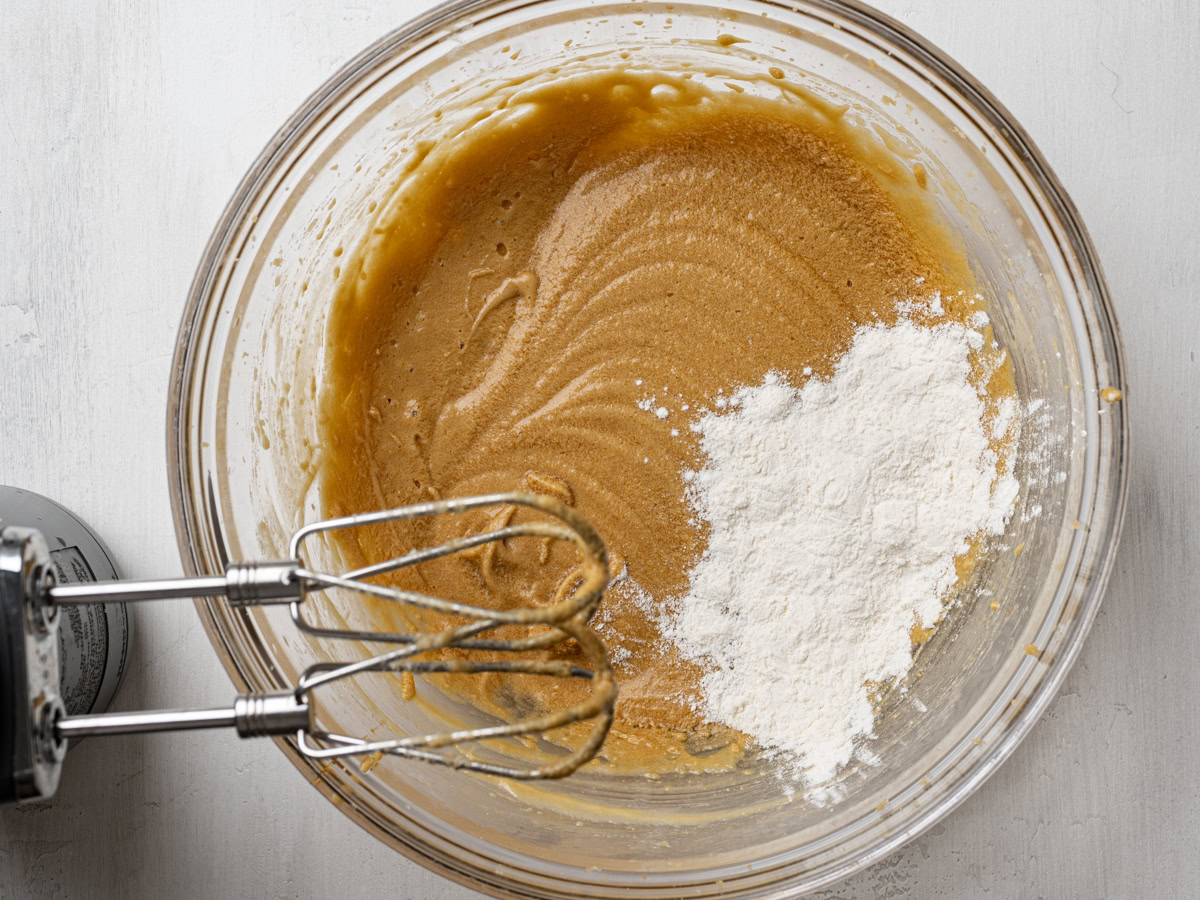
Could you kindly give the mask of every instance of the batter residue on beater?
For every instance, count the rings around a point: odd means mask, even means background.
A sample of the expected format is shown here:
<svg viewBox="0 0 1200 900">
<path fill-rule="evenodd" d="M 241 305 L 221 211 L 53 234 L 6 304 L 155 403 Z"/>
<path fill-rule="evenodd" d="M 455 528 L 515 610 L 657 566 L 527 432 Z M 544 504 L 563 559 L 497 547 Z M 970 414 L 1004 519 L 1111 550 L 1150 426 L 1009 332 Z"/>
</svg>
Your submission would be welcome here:
<svg viewBox="0 0 1200 900">
<path fill-rule="evenodd" d="M 903 195 L 916 188 L 912 173 L 853 139 L 836 111 L 786 90 L 777 100 L 705 87 L 702 77 L 605 69 L 511 88 L 488 116 L 424 149 L 380 206 L 370 236 L 346 264 L 330 324 L 328 380 L 323 399 L 323 497 L 329 514 L 519 488 L 553 494 L 576 506 L 597 528 L 629 576 L 607 596 L 598 626 L 614 658 L 621 691 L 614 734 L 602 752 L 612 761 L 662 756 L 664 741 L 683 764 L 730 741 L 734 733 L 702 722 L 694 707 L 702 671 L 662 639 L 646 599 L 679 596 L 707 540 L 684 499 L 683 472 L 698 466 L 699 438 L 688 428 L 702 404 L 775 371 L 796 385 L 829 373 L 861 324 L 896 322 L 896 304 L 919 283 L 946 296 L 949 319 L 969 312 L 953 300 L 969 282 L 959 254 Z M 437 560 L 401 574 L 401 584 L 436 595 L 504 606 L 552 595 L 572 551 L 517 542 L 464 558 Z M 452 536 L 431 529 L 483 530 L 489 520 L 484 513 L 471 520 L 406 523 L 372 532 L 347 550 L 368 560 L 387 557 Z M 579 686 L 492 677 L 481 690 L 507 704 L 561 706 Z M 479 679 L 462 679 L 462 692 L 481 691 Z"/>
</svg>

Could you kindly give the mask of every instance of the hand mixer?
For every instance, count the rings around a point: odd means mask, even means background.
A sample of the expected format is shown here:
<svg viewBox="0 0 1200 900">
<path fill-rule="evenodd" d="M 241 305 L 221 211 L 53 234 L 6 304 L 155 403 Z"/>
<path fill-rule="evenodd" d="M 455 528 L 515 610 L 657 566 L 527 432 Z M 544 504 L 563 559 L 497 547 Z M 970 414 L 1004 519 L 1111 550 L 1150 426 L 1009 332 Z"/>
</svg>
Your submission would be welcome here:
<svg viewBox="0 0 1200 900">
<path fill-rule="evenodd" d="M 551 497 L 518 492 L 436 501 L 326 520 L 303 526 L 292 535 L 286 560 L 230 563 L 224 575 L 155 580 L 57 583 L 44 535 L 36 529 L 0 524 L 0 803 L 47 799 L 56 791 L 68 741 L 86 736 L 233 727 L 241 737 L 291 737 L 302 754 L 317 759 L 387 754 L 516 779 L 558 778 L 572 773 L 597 753 L 612 723 L 617 688 L 603 643 L 587 625 L 609 580 L 607 553 L 595 529 L 573 509 Z M 304 671 L 293 690 L 239 695 L 230 707 L 68 716 L 59 694 L 58 610 L 69 605 L 223 596 L 234 609 L 286 603 L 297 630 L 316 637 L 395 646 L 360 660 L 316 663 Z M 318 730 L 312 713 L 312 692 L 337 680 L 377 673 L 516 673 L 550 677 L 591 679 L 591 694 L 576 706 L 514 722 L 448 732 L 369 740 Z M 373 577 L 490 543 L 524 538 L 573 542 L 582 558 L 547 606 L 500 610 L 434 597 L 369 581 Z M 559 520 L 523 522 L 468 536 L 338 575 L 314 572 L 303 565 L 304 542 L 316 534 L 420 517 L 459 514 L 482 507 L 509 505 L 536 509 Z M 344 589 L 379 600 L 462 617 L 468 622 L 436 632 L 415 634 L 318 627 L 304 617 L 309 597 L 331 589 Z M 569 754 L 546 764 L 523 768 L 475 760 L 451 748 L 469 742 L 534 734 L 589 720 L 594 722 L 583 744 Z M 593 668 L 587 669 L 563 661 L 534 659 L 470 659 L 470 654 L 510 654 L 544 649 L 573 640 Z M 486 634 L 504 626 L 542 627 L 527 637 L 503 638 Z M 447 647 L 469 652 L 467 658 L 416 659 Z"/>
</svg>

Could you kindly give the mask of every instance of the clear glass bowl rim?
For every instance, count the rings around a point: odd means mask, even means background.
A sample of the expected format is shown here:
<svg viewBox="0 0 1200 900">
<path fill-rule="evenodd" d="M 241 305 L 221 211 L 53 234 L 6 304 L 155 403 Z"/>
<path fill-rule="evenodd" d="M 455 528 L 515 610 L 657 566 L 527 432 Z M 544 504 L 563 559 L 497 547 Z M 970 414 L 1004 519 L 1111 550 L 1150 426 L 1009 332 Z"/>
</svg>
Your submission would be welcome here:
<svg viewBox="0 0 1200 900">
<path fill-rule="evenodd" d="M 190 410 L 205 316 L 224 261 L 257 193 L 306 133 L 364 73 L 382 60 L 409 49 L 438 31 L 476 15 L 537 6 L 551 0 L 449 0 L 389 33 L 348 61 L 309 97 L 272 137 L 236 188 L 211 234 L 191 285 L 181 321 L 171 369 L 167 409 L 167 463 L 173 516 L 183 568 L 190 575 L 213 574 L 197 547 L 203 538 L 199 507 L 205 499 L 190 487 L 189 471 L 194 433 Z M 963 105 L 985 122 L 1008 147 L 1064 232 L 1073 261 L 1082 277 L 1084 306 L 1090 298 L 1097 332 L 1089 335 L 1091 355 L 1104 365 L 1108 384 L 1127 393 L 1124 354 L 1118 325 L 1096 250 L 1073 202 L 1039 150 L 1008 110 L 986 89 L 949 56 L 904 25 L 857 0 L 745 0 L 766 10 L 817 10 L 864 28 L 946 82 Z M 1088 587 L 1071 630 L 1034 692 L 999 741 L 989 745 L 951 789 L 866 850 L 803 885 L 808 890 L 832 884 L 881 859 L 938 822 L 977 789 L 1014 750 L 1047 708 L 1077 657 L 1098 610 L 1114 562 L 1127 500 L 1130 430 L 1125 402 L 1111 420 L 1113 431 L 1108 483 L 1097 483 L 1093 509 L 1101 514 L 1091 521 L 1090 541 L 1098 548 Z M 458 882 L 502 896 L 526 896 L 515 883 L 512 892 L 493 878 L 481 881 L 469 865 L 419 841 L 399 843 L 369 811 L 346 801 L 289 740 L 276 740 L 287 757 L 352 820 L 413 860 Z M 197 610 L 219 658 L 239 690 L 262 689 L 262 672 L 256 672 L 230 638 L 212 601 L 196 600 Z M 790 883 L 774 885 L 792 896 Z"/>
</svg>

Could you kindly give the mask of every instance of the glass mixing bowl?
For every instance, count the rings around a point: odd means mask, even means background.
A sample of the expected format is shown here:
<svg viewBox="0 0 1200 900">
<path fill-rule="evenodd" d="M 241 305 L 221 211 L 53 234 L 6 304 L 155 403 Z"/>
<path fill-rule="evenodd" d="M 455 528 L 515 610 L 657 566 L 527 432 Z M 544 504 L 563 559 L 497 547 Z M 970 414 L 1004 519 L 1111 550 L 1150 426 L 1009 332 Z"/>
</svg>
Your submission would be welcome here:
<svg viewBox="0 0 1200 900">
<path fill-rule="evenodd" d="M 971 590 L 921 653 L 907 691 L 888 695 L 866 755 L 837 778 L 844 801 L 823 807 L 782 789 L 768 762 L 752 759 L 731 774 L 631 778 L 587 770 L 554 784 L 513 785 L 389 757 L 365 775 L 354 762 L 321 766 L 281 740 L 280 747 L 313 784 L 367 831 L 444 875 L 502 897 L 781 897 L 829 884 L 886 855 L 948 813 L 998 767 L 1041 715 L 1073 661 L 1093 620 L 1111 567 L 1125 498 L 1128 434 L 1123 401 L 1112 402 L 1125 388 L 1119 336 L 1095 250 L 1063 189 L 1023 130 L 986 90 L 941 53 L 900 25 L 855 2 L 738 0 L 679 3 L 590 3 L 573 0 L 472 0 L 443 5 L 363 51 L 316 92 L 279 131 L 242 182 L 217 226 L 193 283 L 179 336 L 170 391 L 168 438 L 174 512 L 184 566 L 192 573 L 217 573 L 226 560 L 279 555 L 292 528 L 319 515 L 312 482 L 320 451 L 313 419 L 324 327 L 340 250 L 358 237 L 380 180 L 415 142 L 435 134 L 444 97 L 471 92 L 482 80 L 568 66 L 580 55 L 629 54 L 628 66 L 721 65 L 734 76 L 778 66 L 818 94 L 834 99 L 909 163 L 926 166 L 932 202 L 960 238 L 984 293 L 998 339 L 1010 354 L 1025 414 L 1017 471 L 1022 489 L 1009 532 L 987 552 Z M 304 640 L 276 611 L 234 611 L 221 601 L 198 601 L 200 616 L 231 677 L 242 689 L 271 690 L 291 685 L 309 662 L 363 650 Z M 405 703 L 383 679 L 343 685 L 322 696 L 317 713 L 323 729 L 362 736 L 381 724 L 412 731 L 474 714 L 423 685 L 420 703 Z M 332 548 L 319 548 L 319 563 L 337 565 Z"/>
</svg>

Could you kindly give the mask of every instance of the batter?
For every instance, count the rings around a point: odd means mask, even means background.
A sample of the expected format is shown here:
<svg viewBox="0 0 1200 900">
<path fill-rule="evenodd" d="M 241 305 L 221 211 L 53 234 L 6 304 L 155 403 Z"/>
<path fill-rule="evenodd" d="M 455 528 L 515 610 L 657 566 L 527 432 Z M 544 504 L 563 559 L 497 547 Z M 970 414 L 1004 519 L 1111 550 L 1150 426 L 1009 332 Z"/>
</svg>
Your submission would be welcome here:
<svg viewBox="0 0 1200 900">
<path fill-rule="evenodd" d="M 705 534 L 690 519 L 680 474 L 700 463 L 689 420 L 724 393 L 778 370 L 796 385 L 828 374 L 860 324 L 895 321 L 897 300 L 940 289 L 951 317 L 968 315 L 971 301 L 957 298 L 970 282 L 961 256 L 915 201 L 926 179 L 857 138 L 840 113 L 781 83 L 769 99 L 697 75 L 636 72 L 607 68 L 516 89 L 467 128 L 421 151 L 379 210 L 368 240 L 349 256 L 329 325 L 328 378 L 323 398 L 323 498 L 329 515 L 524 487 L 576 505 L 605 538 L 617 577 L 594 624 L 611 651 L 620 687 L 616 726 L 602 753 L 611 762 L 667 757 L 685 765 L 738 749 L 738 736 L 702 722 L 693 709 L 699 671 L 660 637 L 648 605 L 686 590 L 686 573 L 705 547 Z M 528 540 L 422 565 L 397 576 L 399 585 L 431 594 L 502 607 L 547 601 L 574 560 L 571 549 Z M 456 520 L 444 517 L 357 532 L 346 553 L 369 562 L 522 518 L 508 509 Z M 587 685 L 499 676 L 458 678 L 451 688 L 524 712 L 569 704 Z M 432 616 L 414 624 L 429 629 L 449 623 Z"/>
</svg>

